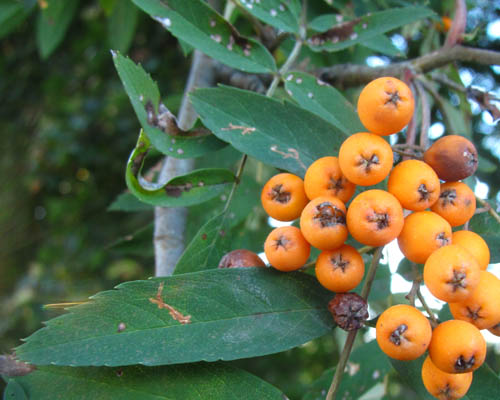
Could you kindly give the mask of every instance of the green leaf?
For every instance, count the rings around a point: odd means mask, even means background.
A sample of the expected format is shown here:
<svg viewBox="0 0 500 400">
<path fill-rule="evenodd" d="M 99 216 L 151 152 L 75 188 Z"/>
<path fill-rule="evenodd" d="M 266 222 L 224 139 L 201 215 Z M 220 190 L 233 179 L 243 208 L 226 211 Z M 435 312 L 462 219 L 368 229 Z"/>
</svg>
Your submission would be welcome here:
<svg viewBox="0 0 500 400">
<path fill-rule="evenodd" d="M 37 23 L 37 27 L 36 36 L 38 49 L 42 59 L 47 59 L 62 41 L 68 28 L 70 23 L 74 16 L 78 7 L 79 0 L 47 0 L 48 6 L 40 11 Z"/>
<path fill-rule="evenodd" d="M 119 285 L 116 290 L 102 292 L 92 297 L 89 302 L 69 309 L 69 313 L 47 322 L 46 326 L 27 338 L 25 343 L 16 349 L 17 358 L 38 365 L 105 366 L 131 365 L 139 363 L 150 366 L 201 361 L 232 360 L 280 352 L 300 345 L 329 332 L 335 326 L 326 305 L 333 295 L 321 287 L 314 277 L 299 272 L 285 273 L 260 267 L 252 268 L 217 269 L 143 281 L 133 281 Z M 181 315 L 190 318 L 190 323 L 180 323 Z M 158 308 L 159 298 L 169 305 Z"/>
<path fill-rule="evenodd" d="M 230 251 L 231 239 L 229 233 L 229 225 L 230 221 L 228 217 L 228 213 L 223 212 L 207 221 L 201 228 L 193 239 L 186 248 L 180 258 L 173 273 L 176 274 L 181 274 L 189 272 L 201 271 L 210 268 L 217 268 L 219 262 L 223 255 Z"/>
<path fill-rule="evenodd" d="M 347 135 L 323 119 L 289 102 L 284 103 L 264 96 L 247 91 L 228 87 L 206 89 L 200 89 L 191 94 L 192 102 L 202 121 L 214 134 L 223 140 L 228 142 L 238 150 L 266 163 L 291 172 L 302 177 L 308 166 L 318 158 L 336 152 Z"/>
<path fill-rule="evenodd" d="M 382 34 L 365 39 L 360 45 L 364 46 L 376 52 L 390 56 L 394 57 L 398 56 L 400 57 L 404 55 L 393 43 L 387 36 Z"/>
<path fill-rule="evenodd" d="M 192 136 L 172 135 L 148 123 L 148 118 L 146 108 L 148 102 L 151 102 L 153 111 L 158 112 L 160 103 L 160 94 L 156 84 L 140 65 L 136 65 L 133 61 L 117 53 L 113 53 L 114 63 L 125 89 L 143 129 L 153 145 L 157 149 L 164 154 L 178 158 L 190 158 L 197 157 L 224 147 L 226 144 L 219 140 L 214 135 Z"/>
<path fill-rule="evenodd" d="M 136 196 L 129 192 L 124 192 L 119 195 L 107 209 L 109 211 L 135 212 L 152 210 L 152 206 L 139 200 Z"/>
<path fill-rule="evenodd" d="M 5 389 L 3 397 L 4 400 L 28 400 L 28 398 L 22 386 L 18 383 L 16 379 L 9 379 L 7 382 L 7 386 Z"/>
<path fill-rule="evenodd" d="M 478 234 L 485 240 L 489 247 L 491 256 L 490 263 L 500 263 L 500 223 L 495 220 L 487 211 L 483 213 L 477 214 L 472 217 L 469 223 L 469 230 L 470 230 Z M 498 206 L 493 202 L 489 203 L 494 210 Z"/>
<path fill-rule="evenodd" d="M 0 4 L 0 39 L 7 35 L 28 17 L 33 10 L 33 7 L 27 7 L 17 0 L 3 0 Z"/>
<path fill-rule="evenodd" d="M 91 399 L 108 400 L 114 399 L 127 400 L 175 400 L 179 399 L 188 400 L 210 399 L 217 400 L 225 400 L 234 399 L 234 394 L 238 392 L 245 393 L 245 399 L 254 399 L 279 400 L 283 399 L 283 394 L 276 388 L 257 377 L 245 371 L 219 363 L 199 363 L 186 365 L 155 367 L 136 366 L 115 368 L 80 368 L 45 366 L 39 368 L 29 375 L 11 380 L 16 383 L 29 394 L 30 398 L 40 400 L 67 399 Z M 12 399 L 22 399 L 22 397 L 13 397 Z"/>
<path fill-rule="evenodd" d="M 154 228 L 154 224 L 150 223 L 134 232 L 126 235 L 120 238 L 105 248 L 115 253 L 126 256 L 135 255 L 133 256 L 150 257 L 154 257 L 154 252 L 152 242 Z"/>
<path fill-rule="evenodd" d="M 285 32 L 299 33 L 299 18 L 300 4 L 296 0 L 285 2 L 281 0 L 266 0 L 257 2 L 253 1 L 241 1 L 242 6 L 250 13 L 259 19 L 270 25 L 275 27 Z"/>
<path fill-rule="evenodd" d="M 471 387 L 467 393 L 462 399 L 465 400 L 489 400 L 497 397 L 500 390 L 500 380 L 493 371 L 487 364 L 483 364 L 478 370 L 474 371 L 474 375 Z M 390 361 L 405 383 L 415 391 L 419 395 L 419 399 L 426 400 L 436 399 L 429 394 L 422 383 L 421 374 L 421 368 L 426 356 L 425 355 L 416 360 L 407 362 L 390 359 Z"/>
<path fill-rule="evenodd" d="M 221 168 L 211 168 L 195 170 L 187 174 L 174 177 L 164 184 L 154 184 L 141 179 L 140 175 L 144 161 L 149 148 L 149 141 L 141 130 L 136 148 L 133 150 L 127 163 L 126 174 L 126 180 L 127 186 L 131 193 L 141 201 L 154 206 L 175 207 L 185 207 L 202 203 L 210 199 L 215 197 L 224 191 L 228 185 L 234 182 L 235 176 L 230 170 Z"/>
<path fill-rule="evenodd" d="M 367 40 L 420 19 L 434 16 L 435 14 L 431 9 L 420 6 L 410 6 L 408 7 L 391 9 L 374 13 L 370 15 L 366 15 L 352 20 L 339 23 L 337 16 L 322 16 L 320 20 L 313 20 L 309 25 L 315 29 L 322 31 L 327 27 L 327 31 L 323 33 L 314 35 L 307 41 L 312 49 L 318 51 L 338 51 L 359 43 L 363 44 Z"/>
<path fill-rule="evenodd" d="M 483 173 L 488 174 L 494 173 L 497 169 L 498 168 L 497 164 L 494 163 L 488 159 L 480 155 L 478 155 L 478 170 Z"/>
<path fill-rule="evenodd" d="M 391 365 L 377 344 L 376 339 L 370 342 L 362 345 L 354 349 L 347 365 L 347 370 L 342 379 L 338 392 L 339 398 L 347 400 L 357 400 L 374 386 L 383 381 L 385 376 L 391 369 Z M 324 372 L 322 376 L 312 384 L 308 392 L 304 395 L 303 400 L 324 400 L 333 378 L 336 368 L 331 368 Z"/>
<path fill-rule="evenodd" d="M 205 2 L 200 0 L 170 0 L 166 1 L 156 0 L 133 0 L 135 4 L 147 13 L 175 36 L 208 55 L 232 67 L 251 73 L 263 73 L 276 71 L 276 66 L 272 56 L 263 45 L 254 40 L 245 38 L 238 33 L 235 28 Z"/>
<path fill-rule="evenodd" d="M 111 48 L 123 53 L 127 52 L 132 42 L 137 24 L 138 20 L 138 8 L 129 0 L 120 0 L 114 5 L 112 13 L 109 18 L 108 23 L 108 41 Z"/>
<path fill-rule="evenodd" d="M 328 84 L 309 74 L 301 72 L 292 72 L 287 75 L 285 81 L 285 87 L 292 98 L 298 102 L 301 107 L 321 117 L 332 124 L 348 136 L 357 132 L 363 132 L 366 130 L 361 123 L 357 113 L 352 105 L 338 90 Z"/>
</svg>

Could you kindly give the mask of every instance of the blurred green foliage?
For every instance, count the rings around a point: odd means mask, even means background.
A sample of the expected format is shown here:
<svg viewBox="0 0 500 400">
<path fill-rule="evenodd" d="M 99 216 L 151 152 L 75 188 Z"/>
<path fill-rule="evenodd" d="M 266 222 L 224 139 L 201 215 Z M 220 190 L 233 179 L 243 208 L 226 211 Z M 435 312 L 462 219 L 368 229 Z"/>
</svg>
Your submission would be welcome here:
<svg viewBox="0 0 500 400">
<path fill-rule="evenodd" d="M 140 62 L 159 84 L 164 103 L 175 114 L 178 110 L 189 66 L 189 59 L 185 57 L 177 41 L 158 24 L 144 15 L 122 6 L 116 7 L 122 0 L 81 1 L 60 45 L 44 61 L 40 56 L 34 31 L 40 10 L 34 1 L 24 1 L 33 7 L 31 14 L 0 39 L 0 183 L 0 304 L 0 353 L 8 353 L 24 337 L 41 327 L 41 322 L 57 315 L 58 309 L 44 308 L 44 304 L 85 300 L 90 295 L 126 280 L 145 278 L 152 275 L 153 260 L 151 235 L 152 209 L 147 209 L 133 214 L 106 210 L 125 187 L 124 174 L 126 160 L 137 139 L 139 124 L 114 68 L 109 51 L 111 45 L 119 47 L 136 62 Z M 299 398 L 310 383 L 335 363 L 338 356 L 337 334 L 280 354 L 234 362 L 276 385 L 292 398 Z M 445 88 L 438 91 L 462 120 L 463 132 L 452 132 L 471 135 L 487 168 L 480 169 L 476 175 L 489 186 L 489 198 L 495 198 L 500 190 L 500 176 L 497 169 L 500 155 L 500 132 L 477 107 L 471 107 L 464 97 Z M 500 39 L 486 36 L 487 24 L 500 17 L 500 1 L 468 0 L 469 14 L 467 32 L 477 32 L 466 44 L 500 50 Z M 428 21 L 406 26 L 400 34 L 408 59 L 435 49 L 444 38 Z M 377 55 L 386 63 L 393 60 L 361 45 L 340 52 L 325 55 L 304 50 L 302 57 L 314 66 L 343 62 L 364 63 L 367 57 Z M 264 215 L 257 209 L 241 225 L 235 243 L 259 252 L 267 227 Z M 471 84 L 499 92 L 500 71 L 491 67 L 463 64 L 448 73 L 457 79 L 465 72 L 471 76 Z M 357 15 L 385 7 L 415 3 L 411 1 L 369 0 L 335 1 L 336 7 Z M 233 167 L 239 155 L 229 148 L 221 151 L 221 157 L 207 157 L 200 160 L 198 166 L 214 166 L 213 159 L 217 158 L 219 166 Z M 205 205 L 192 207 L 187 240 L 210 215 Z M 396 374 L 391 374 L 387 383 L 389 395 L 385 398 L 398 399 L 414 396 L 400 383 Z M 425 2 L 441 15 L 453 15 L 454 0 Z M 260 170 L 250 161 L 245 174 L 255 176 L 259 185 L 272 173 L 271 169 Z M 337 10 L 321 1 L 310 1 L 310 17 Z M 275 54 L 277 60 L 282 62 L 292 43 L 286 41 Z M 133 18 L 133 33 L 121 30 L 120 18 Z M 433 105 L 432 122 L 444 122 L 443 113 Z M 249 24 L 236 20 L 237 27 L 245 34 L 251 33 Z M 344 91 L 351 100 L 357 96 L 359 88 L 351 88 Z M 490 354 L 490 365 L 498 368 L 498 358 Z M 152 165 L 159 159 L 158 155 L 147 162 Z M 208 205 L 216 207 L 219 200 L 215 199 Z"/>
</svg>

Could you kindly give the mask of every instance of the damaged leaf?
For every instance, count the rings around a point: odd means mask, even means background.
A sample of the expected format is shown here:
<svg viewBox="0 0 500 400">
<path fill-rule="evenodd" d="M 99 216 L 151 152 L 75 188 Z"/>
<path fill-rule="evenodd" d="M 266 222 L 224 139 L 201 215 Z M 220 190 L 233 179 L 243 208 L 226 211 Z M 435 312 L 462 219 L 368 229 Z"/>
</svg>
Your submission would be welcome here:
<svg viewBox="0 0 500 400">
<path fill-rule="evenodd" d="M 313 276 L 298 272 L 282 273 L 273 269 L 247 267 L 249 268 L 215 269 L 169 277 L 123 283 L 115 289 L 99 293 L 86 303 L 69 309 L 68 313 L 47 322 L 45 327 L 31 335 L 16 351 L 18 358 L 38 365 L 109 366 L 122 366 L 140 363 L 148 366 L 206 361 L 229 360 L 253 357 L 285 351 L 328 333 L 335 327 L 326 306 L 332 294 L 322 287 Z M 184 316 L 190 315 L 190 324 L 181 324 L 171 316 L 168 311 L 152 303 L 149 299 L 157 297 L 159 286 L 163 282 L 162 301 L 167 303 Z M 126 330 L 119 332 L 117 328 L 121 322 L 126 325 Z"/>
<path fill-rule="evenodd" d="M 344 132 L 322 118 L 289 102 L 282 102 L 248 91 L 227 87 L 214 88 L 197 90 L 191 94 L 191 100 L 203 123 L 219 138 L 230 143 L 236 149 L 268 164 L 291 172 L 300 176 L 304 176 L 307 167 L 318 158 L 336 153 L 342 142 L 347 136 Z"/>
<path fill-rule="evenodd" d="M 175 177 L 163 184 L 146 181 L 141 175 L 142 167 L 150 146 L 150 142 L 142 130 L 140 134 L 136 147 L 132 152 L 128 161 L 126 171 L 126 180 L 127 186 L 131 193 L 144 203 L 150 204 L 155 206 L 176 207 L 184 207 L 202 203 L 219 195 L 235 180 L 235 176 L 230 170 L 221 168 L 210 168 L 195 170 L 185 175 Z"/>
<path fill-rule="evenodd" d="M 174 117 L 160 101 L 160 93 L 156 84 L 140 65 L 136 65 L 133 61 L 113 51 L 113 60 L 123 85 L 141 125 L 152 145 L 162 153 L 177 158 L 193 158 L 219 149 L 227 145 L 207 131 L 200 131 L 196 129 L 191 129 L 187 132 L 180 132 Z"/>
<path fill-rule="evenodd" d="M 209 56 L 230 66 L 250 73 L 266 73 L 276 71 L 276 66 L 272 55 L 258 42 L 241 36 L 235 28 L 205 2 L 200 0 L 170 0 L 166 1 L 154 0 L 133 0 L 133 2 L 175 36 L 192 46 L 202 51 Z"/>
<path fill-rule="evenodd" d="M 311 21 L 310 26 L 319 30 L 326 27 L 328 21 L 335 23 L 329 27 L 326 31 L 311 36 L 307 41 L 312 50 L 319 51 L 338 51 L 359 43 L 364 45 L 364 41 L 407 24 L 411 23 L 423 18 L 433 17 L 435 14 L 430 8 L 419 6 L 409 6 L 407 7 L 391 9 L 370 14 L 351 20 L 345 21 L 341 15 L 325 16 L 318 17 L 320 21 L 315 20 Z"/>
</svg>

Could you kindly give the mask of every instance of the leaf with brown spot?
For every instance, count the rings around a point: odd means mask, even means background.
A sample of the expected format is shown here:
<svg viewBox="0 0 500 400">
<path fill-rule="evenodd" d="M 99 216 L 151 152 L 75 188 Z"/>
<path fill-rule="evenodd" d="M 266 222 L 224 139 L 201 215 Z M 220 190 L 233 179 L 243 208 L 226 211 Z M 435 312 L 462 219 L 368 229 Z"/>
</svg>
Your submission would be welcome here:
<svg viewBox="0 0 500 400">
<path fill-rule="evenodd" d="M 221 168 L 208 168 L 195 170 L 187 174 L 175 177 L 165 183 L 153 183 L 145 181 L 140 175 L 146 155 L 151 144 L 145 134 L 141 131 L 137 144 L 131 155 L 127 164 L 126 173 L 126 180 L 127 186 L 131 193 L 141 201 L 148 204 L 156 206 L 175 207 L 184 207 L 202 203 L 211 199 L 223 193 L 235 180 L 235 176 L 230 170 Z"/>
</svg>

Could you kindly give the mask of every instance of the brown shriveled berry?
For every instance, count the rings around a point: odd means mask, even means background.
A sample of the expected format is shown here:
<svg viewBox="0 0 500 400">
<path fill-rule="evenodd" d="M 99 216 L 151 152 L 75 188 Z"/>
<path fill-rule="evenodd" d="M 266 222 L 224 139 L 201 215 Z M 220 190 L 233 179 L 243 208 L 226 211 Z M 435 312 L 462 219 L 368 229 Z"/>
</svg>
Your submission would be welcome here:
<svg viewBox="0 0 500 400">
<path fill-rule="evenodd" d="M 250 267 L 265 267 L 265 264 L 259 256 L 255 253 L 249 250 L 243 249 L 237 249 L 225 254 L 221 259 L 219 263 L 218 268 L 227 268 Z"/>
<path fill-rule="evenodd" d="M 329 302 L 328 309 L 332 315 L 334 320 L 339 327 L 347 331 L 357 330 L 363 327 L 365 322 L 368 318 L 368 306 L 365 300 L 360 296 L 354 293 L 339 293 Z"/>
<path fill-rule="evenodd" d="M 456 181 L 464 179 L 472 175 L 476 171 L 478 164 L 478 158 L 477 151 L 473 143 L 464 137 L 457 135 L 447 135 L 436 141 L 424 154 L 424 161 L 432 167 L 440 178 L 445 181 Z"/>
</svg>

